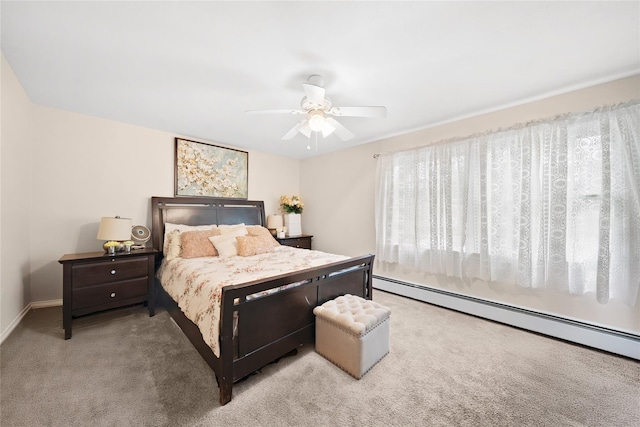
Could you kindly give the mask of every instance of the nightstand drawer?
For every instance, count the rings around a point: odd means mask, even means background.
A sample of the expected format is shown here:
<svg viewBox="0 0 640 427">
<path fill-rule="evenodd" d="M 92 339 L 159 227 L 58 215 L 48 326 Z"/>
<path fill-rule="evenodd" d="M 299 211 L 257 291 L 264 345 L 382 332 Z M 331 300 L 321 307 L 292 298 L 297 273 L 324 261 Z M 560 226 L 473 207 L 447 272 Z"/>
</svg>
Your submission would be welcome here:
<svg viewBox="0 0 640 427">
<path fill-rule="evenodd" d="M 63 266 L 63 326 L 65 339 L 70 339 L 72 335 L 72 323 L 73 317 L 78 317 L 96 312 L 139 303 L 147 303 L 150 317 L 154 315 L 155 309 L 155 297 L 153 292 L 155 259 L 159 252 L 151 248 L 138 249 L 129 254 L 110 256 L 103 251 L 97 252 L 73 254 L 66 254 L 58 260 Z"/>
<path fill-rule="evenodd" d="M 279 238 L 276 237 L 276 240 L 282 245 L 298 248 L 305 249 L 312 249 L 312 241 L 313 235 L 301 235 L 299 236 L 294 236 Z"/>
<path fill-rule="evenodd" d="M 146 297 L 149 291 L 148 286 L 149 282 L 147 276 L 140 278 L 101 285 L 91 286 L 73 290 L 72 301 L 72 309 L 74 310 L 89 307 L 102 305 L 133 298 L 140 297 Z"/>
<path fill-rule="evenodd" d="M 73 277 L 72 284 L 73 289 L 83 287 L 135 278 L 144 277 L 145 282 L 148 271 L 148 262 L 147 257 L 140 257 L 131 259 L 121 259 L 113 261 L 104 261 L 92 263 L 86 263 L 73 265 L 72 272 Z"/>
<path fill-rule="evenodd" d="M 291 238 L 286 241 L 285 245 L 298 248 L 307 249 L 311 249 L 311 239 L 309 238 Z"/>
</svg>

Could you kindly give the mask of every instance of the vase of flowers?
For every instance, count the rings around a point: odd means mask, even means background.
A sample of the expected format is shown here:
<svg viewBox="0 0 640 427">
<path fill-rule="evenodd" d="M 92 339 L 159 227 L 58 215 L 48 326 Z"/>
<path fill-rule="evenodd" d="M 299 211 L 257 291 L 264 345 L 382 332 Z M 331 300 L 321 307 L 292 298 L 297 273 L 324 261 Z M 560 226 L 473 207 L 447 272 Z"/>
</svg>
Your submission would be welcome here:
<svg viewBox="0 0 640 427">
<path fill-rule="evenodd" d="M 301 215 L 304 205 L 298 196 L 289 196 L 285 195 L 280 197 L 280 205 L 283 212 L 284 224 L 286 228 L 288 236 L 296 236 L 302 234 L 301 227 Z"/>
<path fill-rule="evenodd" d="M 285 195 L 280 197 L 280 204 L 284 214 L 301 214 L 303 211 L 304 205 L 298 196 L 289 196 Z"/>
</svg>

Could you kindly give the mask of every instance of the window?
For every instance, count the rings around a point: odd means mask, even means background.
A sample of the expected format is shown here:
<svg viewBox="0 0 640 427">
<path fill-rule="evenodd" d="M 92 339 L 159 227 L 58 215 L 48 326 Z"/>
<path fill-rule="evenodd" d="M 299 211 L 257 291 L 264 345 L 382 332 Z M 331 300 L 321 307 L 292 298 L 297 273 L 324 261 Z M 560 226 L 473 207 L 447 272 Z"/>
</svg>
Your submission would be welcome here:
<svg viewBox="0 0 640 427">
<path fill-rule="evenodd" d="M 466 279 L 480 279 L 536 288 L 552 288 L 578 294 L 594 292 L 602 304 L 615 297 L 631 305 L 636 303 L 640 286 L 640 202 L 639 193 L 640 161 L 640 104 L 630 104 L 578 114 L 454 142 L 383 155 L 378 158 L 376 198 L 376 239 L 378 260 L 406 265 L 428 272 Z"/>
</svg>

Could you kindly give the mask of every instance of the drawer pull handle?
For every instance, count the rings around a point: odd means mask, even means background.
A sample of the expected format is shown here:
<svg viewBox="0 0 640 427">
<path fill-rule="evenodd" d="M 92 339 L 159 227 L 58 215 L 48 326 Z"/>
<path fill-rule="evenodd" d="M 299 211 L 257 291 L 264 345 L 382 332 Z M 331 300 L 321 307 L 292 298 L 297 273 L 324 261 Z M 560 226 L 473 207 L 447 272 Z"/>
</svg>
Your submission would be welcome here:
<svg viewBox="0 0 640 427">
<path fill-rule="evenodd" d="M 114 298 L 116 295 L 115 291 L 114 293 L 113 291 L 110 295 L 111 298 Z"/>
<path fill-rule="evenodd" d="M 114 269 L 115 270 L 111 270 L 111 274 L 114 275 L 116 274 L 116 270 Z"/>
</svg>

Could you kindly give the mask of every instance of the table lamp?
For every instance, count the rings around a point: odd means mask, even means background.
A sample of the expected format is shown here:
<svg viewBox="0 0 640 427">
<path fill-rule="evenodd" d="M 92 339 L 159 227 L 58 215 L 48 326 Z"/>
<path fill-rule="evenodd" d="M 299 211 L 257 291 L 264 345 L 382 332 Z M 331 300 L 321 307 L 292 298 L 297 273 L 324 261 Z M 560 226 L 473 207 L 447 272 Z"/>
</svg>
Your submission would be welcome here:
<svg viewBox="0 0 640 427">
<path fill-rule="evenodd" d="M 280 215 L 268 215 L 267 217 L 267 221 L 266 228 L 270 231 L 272 235 L 276 235 L 276 231 L 283 226 L 283 217 Z"/>
<path fill-rule="evenodd" d="M 123 241 L 130 241 L 131 237 L 132 221 L 130 218 L 121 218 L 117 216 L 115 217 L 102 217 L 101 219 L 97 237 L 98 240 L 106 241 L 103 246 L 106 252 L 113 255 L 116 252 L 124 249 Z"/>
</svg>

